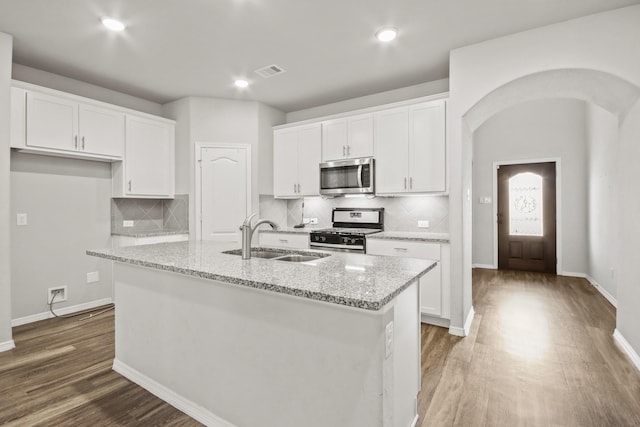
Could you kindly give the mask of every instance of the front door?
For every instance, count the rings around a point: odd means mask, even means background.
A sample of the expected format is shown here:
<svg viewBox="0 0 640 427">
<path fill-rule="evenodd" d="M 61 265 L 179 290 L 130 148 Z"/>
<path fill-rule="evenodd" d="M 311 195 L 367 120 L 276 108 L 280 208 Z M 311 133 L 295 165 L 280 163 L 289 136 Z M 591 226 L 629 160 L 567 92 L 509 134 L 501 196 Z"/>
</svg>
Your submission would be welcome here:
<svg viewBox="0 0 640 427">
<path fill-rule="evenodd" d="M 498 268 L 539 272 L 556 273 L 556 164 L 552 162 L 541 163 L 501 165 L 497 171 L 498 193 Z"/>
</svg>

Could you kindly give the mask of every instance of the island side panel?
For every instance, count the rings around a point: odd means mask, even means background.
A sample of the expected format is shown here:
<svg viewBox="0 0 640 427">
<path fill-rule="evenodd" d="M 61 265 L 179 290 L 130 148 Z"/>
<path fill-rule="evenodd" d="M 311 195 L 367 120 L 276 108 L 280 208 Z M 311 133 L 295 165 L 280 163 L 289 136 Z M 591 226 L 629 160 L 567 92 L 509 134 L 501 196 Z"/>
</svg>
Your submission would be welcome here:
<svg viewBox="0 0 640 427">
<path fill-rule="evenodd" d="M 372 426 L 391 427 L 383 413 L 383 394 L 384 372 L 395 372 L 388 364 L 401 362 L 396 351 L 395 358 L 385 358 L 385 325 L 394 318 L 393 302 L 380 311 L 368 311 L 279 294 L 236 285 L 116 262 L 114 266 L 115 290 L 117 297 L 116 320 L 116 358 L 114 365 L 121 373 L 136 372 L 180 397 L 175 405 L 180 407 L 180 402 L 188 402 L 202 411 L 191 415 L 211 425 L 222 425 L 222 419 L 236 426 Z M 409 366 L 417 366 L 419 355 L 414 354 Z M 144 381 L 126 376 L 144 386 Z"/>
</svg>

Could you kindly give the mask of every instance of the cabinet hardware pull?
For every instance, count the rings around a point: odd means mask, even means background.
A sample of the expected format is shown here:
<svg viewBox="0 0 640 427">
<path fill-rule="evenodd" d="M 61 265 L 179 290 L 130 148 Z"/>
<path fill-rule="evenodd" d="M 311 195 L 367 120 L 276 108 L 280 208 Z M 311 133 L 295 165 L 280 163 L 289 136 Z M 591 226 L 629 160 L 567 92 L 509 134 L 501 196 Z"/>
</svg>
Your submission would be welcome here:
<svg viewBox="0 0 640 427">
<path fill-rule="evenodd" d="M 393 248 L 398 251 L 402 251 L 404 252 L 408 250 L 407 248 L 399 247 L 395 247 L 397 248 Z"/>
<path fill-rule="evenodd" d="M 286 239 L 280 239 L 278 240 L 282 243 L 288 243 L 288 240 Z"/>
<path fill-rule="evenodd" d="M 85 148 L 85 138 L 83 135 L 82 140 L 82 150 L 86 149 Z"/>
<path fill-rule="evenodd" d="M 413 179 L 411 176 L 409 179 L 409 188 L 412 189 L 413 183 Z"/>
<path fill-rule="evenodd" d="M 128 182 L 128 190 L 130 193 L 132 186 L 132 182 L 130 179 Z"/>
<path fill-rule="evenodd" d="M 298 192 L 296 190 L 296 185 L 294 182 L 293 186 L 294 190 L 293 189 L 294 193 Z"/>
<path fill-rule="evenodd" d="M 407 179 L 405 176 L 404 181 L 404 188 L 406 191 L 407 187 Z"/>
<path fill-rule="evenodd" d="M 297 192 L 300 193 L 300 184 L 297 184 Z"/>
<path fill-rule="evenodd" d="M 346 146 L 343 145 L 343 156 L 346 156 Z"/>
<path fill-rule="evenodd" d="M 347 145 L 347 156 L 350 156 L 350 147 L 351 146 Z"/>
<path fill-rule="evenodd" d="M 75 149 L 78 149 L 78 138 L 76 134 L 74 137 L 74 143 Z"/>
</svg>

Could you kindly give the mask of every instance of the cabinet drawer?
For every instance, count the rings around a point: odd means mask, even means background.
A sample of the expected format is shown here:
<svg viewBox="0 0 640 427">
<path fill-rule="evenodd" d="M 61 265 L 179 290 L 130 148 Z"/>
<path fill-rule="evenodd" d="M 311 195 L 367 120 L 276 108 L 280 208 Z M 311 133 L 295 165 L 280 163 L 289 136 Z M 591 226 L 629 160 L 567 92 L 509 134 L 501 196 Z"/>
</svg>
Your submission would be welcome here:
<svg viewBox="0 0 640 427">
<path fill-rule="evenodd" d="M 305 233 L 303 234 L 281 233 L 265 233 L 261 232 L 259 236 L 259 242 L 260 246 L 278 247 L 282 248 L 299 249 L 309 249 L 309 235 Z"/>
<path fill-rule="evenodd" d="M 419 258 L 423 259 L 440 260 L 440 244 L 436 243 L 430 243 L 413 241 L 395 240 L 384 240 L 372 239 L 367 241 L 367 254 L 374 255 L 399 256 Z"/>
</svg>

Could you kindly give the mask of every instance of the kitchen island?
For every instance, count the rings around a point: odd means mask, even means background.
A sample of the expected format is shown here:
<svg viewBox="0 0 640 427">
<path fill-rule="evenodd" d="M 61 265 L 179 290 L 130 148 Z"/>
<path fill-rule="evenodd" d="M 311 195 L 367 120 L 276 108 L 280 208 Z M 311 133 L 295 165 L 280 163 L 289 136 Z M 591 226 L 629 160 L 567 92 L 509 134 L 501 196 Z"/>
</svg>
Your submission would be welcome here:
<svg viewBox="0 0 640 427">
<path fill-rule="evenodd" d="M 210 242 L 180 242 L 102 250 L 86 251 L 90 255 L 114 260 L 114 277 L 116 312 L 115 370 L 206 425 L 215 426 L 351 426 L 410 427 L 417 418 L 416 399 L 420 386 L 419 278 L 435 266 L 434 262 L 414 259 L 334 253 L 314 261 L 299 263 L 257 258 L 242 260 L 240 256 L 223 253 L 230 245 Z"/>
</svg>

